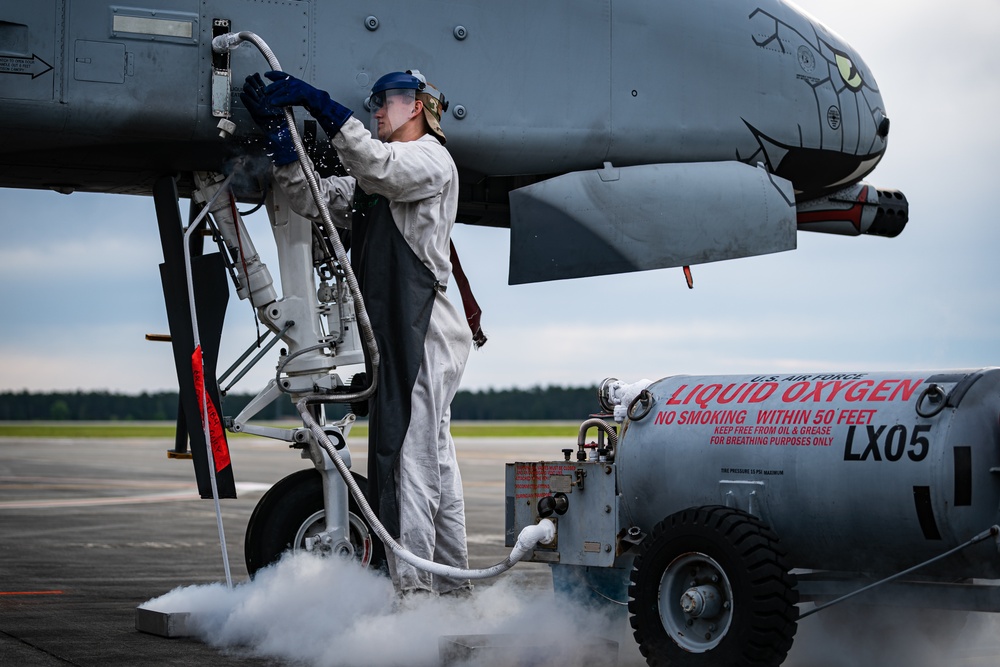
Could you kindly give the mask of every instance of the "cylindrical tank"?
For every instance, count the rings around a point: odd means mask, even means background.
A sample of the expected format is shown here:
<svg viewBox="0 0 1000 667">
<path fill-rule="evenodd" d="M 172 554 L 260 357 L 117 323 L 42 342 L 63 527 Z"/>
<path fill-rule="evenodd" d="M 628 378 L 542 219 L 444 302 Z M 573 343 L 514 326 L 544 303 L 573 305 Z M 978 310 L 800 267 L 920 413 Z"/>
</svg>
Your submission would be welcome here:
<svg viewBox="0 0 1000 667">
<path fill-rule="evenodd" d="M 644 531 L 674 512 L 691 507 L 722 504 L 750 512 L 767 522 L 777 533 L 793 567 L 854 572 L 879 573 L 900 571 L 962 543 L 1000 520 L 1000 368 L 971 371 L 783 374 L 748 376 L 672 376 L 650 384 L 651 402 L 633 404 L 622 431 L 616 456 L 624 517 Z M 988 540 L 947 559 L 924 573 L 950 577 L 1000 578 L 1000 556 L 994 540 Z"/>
</svg>

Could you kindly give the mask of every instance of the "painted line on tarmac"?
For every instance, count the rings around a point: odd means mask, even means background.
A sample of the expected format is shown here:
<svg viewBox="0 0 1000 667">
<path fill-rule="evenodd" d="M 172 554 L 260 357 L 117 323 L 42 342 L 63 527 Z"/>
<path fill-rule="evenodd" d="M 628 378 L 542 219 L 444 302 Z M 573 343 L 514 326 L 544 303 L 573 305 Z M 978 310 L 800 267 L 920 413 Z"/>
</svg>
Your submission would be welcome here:
<svg viewBox="0 0 1000 667">
<path fill-rule="evenodd" d="M 0 501 L 0 511 L 7 509 L 38 509 L 107 506 L 177 501 L 202 500 L 194 486 L 181 490 L 156 494 L 112 497 L 74 498 L 68 499 L 43 499 L 16 501 Z M 237 493 L 249 493 L 267 490 L 272 485 L 256 482 L 236 482 Z"/>
</svg>

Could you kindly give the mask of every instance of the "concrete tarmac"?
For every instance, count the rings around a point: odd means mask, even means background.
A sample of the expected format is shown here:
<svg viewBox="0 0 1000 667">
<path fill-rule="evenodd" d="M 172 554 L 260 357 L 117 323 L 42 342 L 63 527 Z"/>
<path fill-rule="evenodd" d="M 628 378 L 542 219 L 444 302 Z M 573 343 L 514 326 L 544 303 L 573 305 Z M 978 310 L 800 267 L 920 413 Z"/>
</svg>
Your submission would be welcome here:
<svg viewBox="0 0 1000 667">
<path fill-rule="evenodd" d="M 163 639 L 135 631 L 135 607 L 180 586 L 226 581 L 213 502 L 198 498 L 191 461 L 167 460 L 172 441 L 164 439 L 66 439 L 52 440 L 0 438 L 0 665 L 36 666 L 61 665 L 97 666 L 132 665 L 268 665 L 281 663 L 223 653 L 192 639 Z M 510 552 L 503 545 L 504 513 L 504 461 L 557 457 L 563 441 L 470 439 L 458 443 L 466 493 L 471 567 L 494 565 Z M 231 444 L 239 498 L 221 503 L 233 583 L 247 580 L 243 547 L 244 532 L 254 506 L 269 486 L 287 474 L 311 465 L 283 444 L 239 437 Z M 529 587 L 552 587 L 548 566 L 522 563 L 513 574 Z M 352 440 L 353 468 L 365 471 L 365 444 Z"/>
<path fill-rule="evenodd" d="M 191 462 L 166 459 L 172 442 L 165 439 L 73 439 L 47 440 L 0 438 L 0 665 L 36 666 L 197 665 L 283 665 L 230 650 L 223 652 L 192 639 L 167 639 L 135 631 L 135 610 L 138 605 L 177 587 L 225 581 L 213 503 L 197 497 Z M 567 443 L 561 439 L 475 439 L 459 439 L 457 443 L 465 488 L 471 567 L 485 567 L 500 561 L 509 551 L 503 544 L 504 514 L 504 463 L 519 460 L 556 460 Z M 265 489 L 285 475 L 310 465 L 284 445 L 241 437 L 231 444 L 240 499 L 223 501 L 223 517 L 234 583 L 247 580 L 243 556 L 243 536 L 250 514 Z M 965 642 L 949 656 L 951 665 L 1000 665 L 1000 650 L 993 632 L 986 644 Z M 801 627 L 786 667 L 850 664 L 799 658 L 820 641 L 805 620 Z M 549 567 L 526 562 L 507 574 L 527 589 L 551 590 Z M 365 470 L 364 442 L 350 440 L 355 470 Z M 842 648 L 854 638 L 840 637 L 831 643 Z M 994 615 L 976 615 L 993 624 Z M 638 655 L 634 645 L 626 651 Z"/>
</svg>

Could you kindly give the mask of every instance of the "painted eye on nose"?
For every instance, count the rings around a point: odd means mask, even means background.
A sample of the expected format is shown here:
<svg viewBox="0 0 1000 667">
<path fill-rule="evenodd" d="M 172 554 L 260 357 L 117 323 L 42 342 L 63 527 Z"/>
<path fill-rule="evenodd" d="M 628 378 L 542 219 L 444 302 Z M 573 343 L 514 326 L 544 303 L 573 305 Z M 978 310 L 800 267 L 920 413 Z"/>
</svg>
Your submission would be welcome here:
<svg viewBox="0 0 1000 667">
<path fill-rule="evenodd" d="M 853 91 L 859 91 L 864 82 L 861 74 L 856 67 L 849 56 L 840 52 L 835 52 L 836 63 L 840 74 L 846 85 Z"/>
</svg>

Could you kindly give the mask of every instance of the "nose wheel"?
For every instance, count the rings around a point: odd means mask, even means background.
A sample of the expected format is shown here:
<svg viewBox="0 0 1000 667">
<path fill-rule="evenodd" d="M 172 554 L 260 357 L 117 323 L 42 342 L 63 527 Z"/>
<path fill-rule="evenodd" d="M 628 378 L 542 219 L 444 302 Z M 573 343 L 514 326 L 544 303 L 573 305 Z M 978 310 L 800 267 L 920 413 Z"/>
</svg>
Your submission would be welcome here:
<svg viewBox="0 0 1000 667">
<path fill-rule="evenodd" d="M 748 514 L 727 507 L 711 506 L 688 509 L 670 516 L 655 527 L 644 543 L 631 575 L 629 610 L 635 639 L 649 664 L 670 667 L 706 667 L 720 665 L 750 664 L 761 667 L 776 667 L 784 661 L 796 631 L 798 593 L 776 536 L 763 522 Z"/>
<path fill-rule="evenodd" d="M 321 556 L 353 552 L 354 557 L 365 567 L 377 567 L 381 564 L 375 548 L 374 534 L 365 520 L 353 497 L 349 499 L 348 525 L 350 545 L 341 545 L 331 542 L 325 531 L 326 527 L 322 478 L 316 469 L 309 468 L 298 471 L 282 479 L 264 494 L 256 506 L 248 524 L 245 540 L 245 558 L 248 571 L 252 577 L 259 569 L 277 561 L 285 551 L 306 551 Z M 364 490 L 367 485 L 366 478 L 352 473 L 360 488 Z"/>
</svg>

